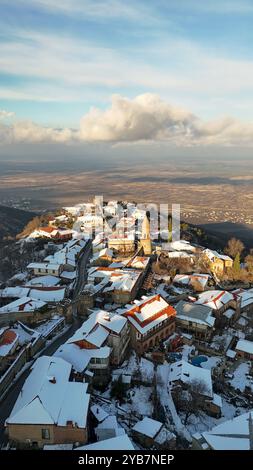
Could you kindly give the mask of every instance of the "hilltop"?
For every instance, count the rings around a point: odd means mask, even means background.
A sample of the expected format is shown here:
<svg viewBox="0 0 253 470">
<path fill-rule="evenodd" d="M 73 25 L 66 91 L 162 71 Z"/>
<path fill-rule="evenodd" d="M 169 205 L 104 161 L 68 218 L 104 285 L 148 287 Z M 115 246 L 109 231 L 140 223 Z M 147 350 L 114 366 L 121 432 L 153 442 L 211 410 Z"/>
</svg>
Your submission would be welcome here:
<svg viewBox="0 0 253 470">
<path fill-rule="evenodd" d="M 0 205 L 0 242 L 5 238 L 15 238 L 17 234 L 21 232 L 24 227 L 36 214 L 32 212 L 27 211 L 10 207 Z"/>
</svg>

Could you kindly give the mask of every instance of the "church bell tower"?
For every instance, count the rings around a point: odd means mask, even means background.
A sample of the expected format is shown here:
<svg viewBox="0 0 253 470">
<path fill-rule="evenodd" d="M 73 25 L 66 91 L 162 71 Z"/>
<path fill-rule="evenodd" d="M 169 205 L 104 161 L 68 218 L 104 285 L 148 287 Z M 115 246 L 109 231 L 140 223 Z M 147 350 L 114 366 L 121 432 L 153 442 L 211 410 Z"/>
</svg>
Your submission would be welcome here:
<svg viewBox="0 0 253 470">
<path fill-rule="evenodd" d="M 150 223 L 148 218 L 146 214 L 143 220 L 142 227 L 142 232 L 140 242 L 140 247 L 144 248 L 143 249 L 144 255 L 151 255 L 152 251 L 152 248 L 150 234 Z"/>
</svg>

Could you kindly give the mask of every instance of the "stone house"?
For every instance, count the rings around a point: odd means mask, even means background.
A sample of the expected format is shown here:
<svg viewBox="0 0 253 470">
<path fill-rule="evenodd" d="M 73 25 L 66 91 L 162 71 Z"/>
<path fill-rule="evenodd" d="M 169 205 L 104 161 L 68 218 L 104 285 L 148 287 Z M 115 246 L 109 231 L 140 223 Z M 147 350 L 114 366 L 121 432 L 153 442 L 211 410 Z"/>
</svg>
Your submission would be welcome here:
<svg viewBox="0 0 253 470">
<path fill-rule="evenodd" d="M 233 267 L 233 259 L 226 255 L 220 254 L 216 251 L 208 249 L 205 249 L 202 253 L 202 257 L 204 261 L 208 264 L 211 271 L 217 275 L 222 274 L 228 269 Z"/>
</svg>

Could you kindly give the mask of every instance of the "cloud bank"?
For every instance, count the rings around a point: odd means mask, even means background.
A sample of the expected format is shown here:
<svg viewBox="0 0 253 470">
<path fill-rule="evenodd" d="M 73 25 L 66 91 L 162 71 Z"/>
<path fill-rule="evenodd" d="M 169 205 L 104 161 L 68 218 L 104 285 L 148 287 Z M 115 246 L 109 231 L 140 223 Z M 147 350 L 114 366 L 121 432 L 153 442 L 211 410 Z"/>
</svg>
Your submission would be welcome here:
<svg viewBox="0 0 253 470">
<path fill-rule="evenodd" d="M 113 95 L 111 105 L 108 109 L 104 110 L 93 108 L 81 118 L 80 128 L 75 130 L 67 128 L 59 129 L 44 127 L 29 121 L 15 121 L 8 123 L 0 122 L 0 142 L 4 144 L 19 143 L 38 143 L 107 142 L 116 143 L 162 141 L 177 146 L 253 146 L 253 122 L 243 122 L 231 117 L 220 118 L 212 121 L 205 121 L 187 110 L 170 105 L 155 94 L 146 93 L 131 99 L 117 95 Z M 0 117 L 12 117 L 13 113 L 6 111 L 0 111 Z"/>
<path fill-rule="evenodd" d="M 6 119 L 14 117 L 15 113 L 13 112 L 8 111 L 4 110 L 1 110 L 0 108 L 0 119 Z"/>
</svg>

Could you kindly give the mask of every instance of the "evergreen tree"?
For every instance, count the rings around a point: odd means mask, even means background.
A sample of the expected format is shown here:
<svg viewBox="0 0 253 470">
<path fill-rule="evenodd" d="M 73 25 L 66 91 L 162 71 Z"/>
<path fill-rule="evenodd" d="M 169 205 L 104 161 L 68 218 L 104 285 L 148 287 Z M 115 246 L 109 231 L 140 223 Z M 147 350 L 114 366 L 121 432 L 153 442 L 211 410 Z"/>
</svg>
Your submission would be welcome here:
<svg viewBox="0 0 253 470">
<path fill-rule="evenodd" d="M 234 260 L 234 268 L 236 272 L 239 272 L 240 270 L 240 255 L 241 254 L 237 253 Z"/>
</svg>

